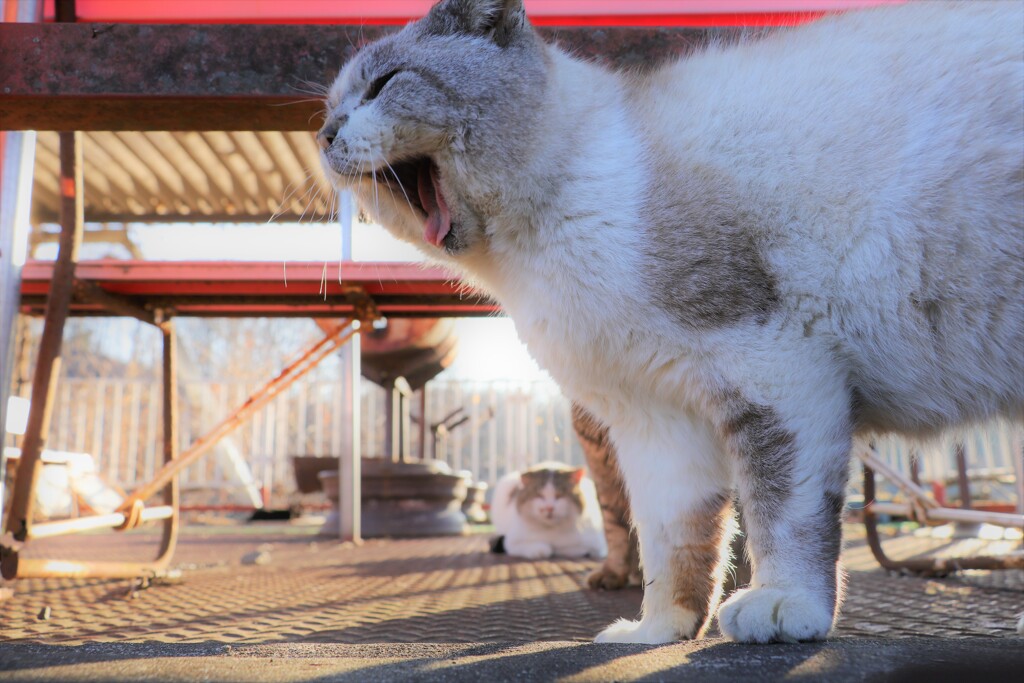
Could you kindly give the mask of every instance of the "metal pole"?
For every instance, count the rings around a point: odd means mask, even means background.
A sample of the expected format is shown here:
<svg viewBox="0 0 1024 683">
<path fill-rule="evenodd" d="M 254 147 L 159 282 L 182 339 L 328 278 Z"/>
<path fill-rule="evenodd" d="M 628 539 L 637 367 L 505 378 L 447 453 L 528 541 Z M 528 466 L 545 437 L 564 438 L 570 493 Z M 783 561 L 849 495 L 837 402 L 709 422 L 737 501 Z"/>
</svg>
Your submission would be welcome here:
<svg viewBox="0 0 1024 683">
<path fill-rule="evenodd" d="M 396 448 L 395 427 L 396 422 L 395 415 L 395 398 L 396 392 L 393 385 L 387 390 L 385 412 L 384 444 L 382 456 L 394 462 L 397 462 Z"/>
<path fill-rule="evenodd" d="M 339 513 L 340 517 L 339 530 L 341 541 L 361 542 L 361 410 L 360 391 L 361 369 L 360 338 L 358 332 L 360 323 L 355 320 L 352 324 L 354 333 L 343 355 L 343 405 L 341 419 L 344 426 L 344 438 L 339 460 Z"/>
<path fill-rule="evenodd" d="M 60 373 L 62 336 L 73 288 L 74 275 L 83 231 L 84 208 L 82 188 L 82 150 L 80 133 L 63 131 L 60 135 L 61 242 L 48 295 L 44 326 L 33 380 L 32 399 L 27 427 L 14 486 L 9 516 L 4 528 L 20 541 L 27 538 L 33 510 L 35 484 L 38 477 L 40 458 L 46 442 L 58 378 Z"/>
<path fill-rule="evenodd" d="M 398 415 L 400 440 L 399 445 L 399 457 L 401 462 L 406 463 L 411 461 L 411 409 L 412 390 L 404 377 L 398 377 L 394 383 L 399 393 L 399 411 Z"/>
<path fill-rule="evenodd" d="M 36 135 L 34 131 L 10 132 L 0 130 L 0 501 L 3 500 L 3 483 L 5 468 L 2 459 L 2 451 L 6 438 L 6 412 L 12 374 L 14 354 L 15 324 L 20 297 L 20 273 L 26 257 L 30 230 L 30 209 Z M 0 22 L 37 22 L 41 20 L 43 9 L 43 0 L 0 0 Z"/>
<path fill-rule="evenodd" d="M 389 424 L 391 429 L 390 442 L 391 458 L 393 462 L 403 462 L 402 443 L 402 395 L 397 383 L 397 377 L 390 388 L 391 399 Z"/>
<path fill-rule="evenodd" d="M 20 294 L 20 273 L 25 260 L 30 229 L 29 220 L 33 163 L 36 137 L 34 132 L 20 133 L 0 131 L 0 436 L 4 435 L 7 401 L 12 376 L 15 342 L 15 326 Z M 5 444 L 0 438 L 0 447 Z"/>
<path fill-rule="evenodd" d="M 967 464 L 964 443 L 958 442 L 955 446 L 955 454 L 957 469 L 960 498 L 960 506 L 965 509 L 971 509 L 972 503 L 969 487 L 969 479 L 967 471 Z"/>
<path fill-rule="evenodd" d="M 428 425 L 427 408 L 427 384 L 420 389 L 420 395 L 419 399 L 420 407 L 419 444 L 419 459 L 422 463 L 427 457 L 427 437 L 429 429 Z M 476 472 L 477 476 L 480 473 Z"/>
<path fill-rule="evenodd" d="M 173 319 L 161 323 L 163 360 L 162 368 L 163 404 L 163 453 L 165 466 L 177 459 L 179 453 L 178 438 L 178 399 L 177 364 L 177 338 Z M 164 503 L 172 508 L 174 514 L 165 521 L 161 541 L 159 556 L 170 555 L 176 546 L 179 526 L 179 478 L 175 474 L 164 489 Z"/>
<path fill-rule="evenodd" d="M 340 358 L 342 369 L 342 413 L 339 417 L 343 425 L 342 451 L 338 454 L 339 516 L 339 536 L 342 541 L 361 542 L 361 349 L 358 320 L 352 322 L 353 333 L 350 343 L 340 350 Z M 344 264 L 354 261 L 352 238 L 352 225 L 354 210 L 351 192 L 343 191 L 339 193 L 339 218 L 342 240 L 339 270 L 339 283 L 343 278 L 342 269 Z"/>
</svg>

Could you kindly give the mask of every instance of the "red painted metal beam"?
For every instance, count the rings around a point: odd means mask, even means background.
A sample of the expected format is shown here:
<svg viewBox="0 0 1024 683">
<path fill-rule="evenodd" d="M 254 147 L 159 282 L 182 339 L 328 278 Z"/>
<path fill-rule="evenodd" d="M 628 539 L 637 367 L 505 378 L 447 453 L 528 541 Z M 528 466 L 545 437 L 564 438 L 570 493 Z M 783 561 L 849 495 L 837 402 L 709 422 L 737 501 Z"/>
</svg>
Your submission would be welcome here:
<svg viewBox="0 0 1024 683">
<path fill-rule="evenodd" d="M 352 290 L 372 296 L 382 314 L 394 317 L 447 317 L 492 315 L 501 311 L 494 303 L 472 292 L 443 270 L 404 263 L 340 263 L 193 262 L 166 262 L 105 260 L 80 263 L 75 277 L 117 297 L 117 301 L 141 310 L 171 307 L 180 315 L 239 317 L 332 317 L 353 312 Z M 22 272 L 22 312 L 38 315 L 52 283 L 53 262 L 29 260 Z M 71 315 L 118 315 L 119 311 L 104 308 L 104 301 L 88 298 L 88 288 L 83 288 L 83 295 L 72 303 Z"/>
<path fill-rule="evenodd" d="M 789 25 L 819 17 L 823 13 L 879 4 L 888 0 L 588 0 L 526 0 L 525 5 L 532 22 L 539 26 L 744 26 Z M 76 0 L 76 13 L 80 21 L 93 22 L 158 23 L 205 23 L 402 24 L 423 16 L 436 0 L 291 0 L 286 3 L 275 0 L 179 0 L 175 2 L 126 2 L 122 0 Z M 54 16 L 52 0 L 49 1 L 46 16 L 48 20 Z"/>
</svg>

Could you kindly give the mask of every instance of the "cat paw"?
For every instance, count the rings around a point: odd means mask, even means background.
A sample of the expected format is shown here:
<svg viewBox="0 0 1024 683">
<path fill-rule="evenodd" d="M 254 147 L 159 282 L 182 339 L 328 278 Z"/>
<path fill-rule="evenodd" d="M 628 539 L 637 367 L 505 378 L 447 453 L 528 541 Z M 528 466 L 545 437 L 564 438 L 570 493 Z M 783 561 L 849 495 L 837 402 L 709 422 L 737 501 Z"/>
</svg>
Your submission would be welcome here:
<svg viewBox="0 0 1024 683">
<path fill-rule="evenodd" d="M 606 566 L 602 566 L 590 574 L 587 578 L 587 584 L 590 589 L 595 590 L 618 590 L 626 586 L 629 582 L 629 573 L 616 571 Z"/>
<path fill-rule="evenodd" d="M 733 641 L 755 643 L 812 641 L 825 639 L 831 629 L 833 621 L 833 607 L 810 594 L 770 587 L 739 590 L 723 604 L 718 613 L 719 626 L 724 635 Z"/>
<path fill-rule="evenodd" d="M 529 542 L 517 543 L 510 545 L 506 539 L 505 547 L 508 554 L 514 556 L 530 559 L 545 559 L 553 556 L 553 548 L 550 544 L 541 542 Z"/>
<path fill-rule="evenodd" d="M 681 627 L 666 620 L 649 618 L 633 621 L 622 619 L 615 622 L 605 629 L 595 637 L 595 643 L 624 643 L 647 644 L 663 644 L 692 638 L 697 629 L 696 616 L 691 613 L 683 620 L 689 622 Z"/>
</svg>

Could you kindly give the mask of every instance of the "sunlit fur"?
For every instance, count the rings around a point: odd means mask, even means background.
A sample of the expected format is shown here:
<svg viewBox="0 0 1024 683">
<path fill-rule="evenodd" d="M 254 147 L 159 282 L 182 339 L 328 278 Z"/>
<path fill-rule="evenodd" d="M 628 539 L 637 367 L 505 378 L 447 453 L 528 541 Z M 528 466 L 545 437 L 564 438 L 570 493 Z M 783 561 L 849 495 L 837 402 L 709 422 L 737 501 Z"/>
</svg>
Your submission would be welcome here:
<svg viewBox="0 0 1024 683">
<path fill-rule="evenodd" d="M 365 208 L 393 232 L 494 295 L 515 322 L 520 337 L 567 394 L 609 426 L 630 498 L 646 584 L 641 619 L 616 624 L 597 637 L 600 641 L 664 642 L 700 633 L 703 616 L 673 591 L 680 566 L 716 572 L 704 551 L 686 554 L 688 546 L 711 535 L 689 523 L 735 488 L 742 501 L 754 572 L 751 587 L 730 597 L 718 612 L 724 635 L 742 641 L 812 640 L 827 637 L 841 602 L 840 521 L 850 448 L 873 432 L 893 431 L 924 437 L 968 421 L 1024 414 L 1024 63 L 1024 2 L 920 2 L 846 14 L 735 46 L 720 46 L 644 75 L 623 75 L 578 60 L 536 38 L 517 0 L 444 0 L 426 18 L 366 49 L 344 69 L 328 96 L 329 122 L 338 132 L 323 161 L 337 187 L 353 187 Z M 441 249 L 423 243 L 423 217 L 396 187 L 357 175 L 425 154 L 437 167 L 453 226 Z M 375 98 L 364 102 L 368 84 L 395 67 L 403 70 Z"/>
</svg>

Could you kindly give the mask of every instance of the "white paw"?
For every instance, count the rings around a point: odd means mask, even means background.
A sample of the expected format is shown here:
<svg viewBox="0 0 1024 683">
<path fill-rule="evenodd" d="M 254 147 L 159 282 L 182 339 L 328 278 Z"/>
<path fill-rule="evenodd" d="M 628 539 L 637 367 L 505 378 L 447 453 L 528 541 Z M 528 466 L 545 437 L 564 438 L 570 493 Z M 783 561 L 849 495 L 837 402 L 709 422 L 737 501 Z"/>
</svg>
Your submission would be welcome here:
<svg viewBox="0 0 1024 683">
<path fill-rule="evenodd" d="M 833 605 L 827 603 L 812 594 L 770 587 L 739 590 L 723 604 L 718 613 L 719 626 L 724 635 L 734 641 L 759 643 L 776 642 L 793 642 L 825 639 L 831 629 L 833 620 Z"/>
<path fill-rule="evenodd" d="M 513 546 L 506 545 L 506 549 L 509 555 L 521 557 L 529 559 L 543 559 L 553 557 L 553 549 L 551 545 L 543 542 L 525 542 L 523 543 L 518 543 Z"/>
<path fill-rule="evenodd" d="M 680 624 L 674 624 L 667 620 L 650 618 L 633 621 L 622 619 L 615 622 L 598 634 L 595 639 L 595 643 L 624 643 L 663 644 L 693 637 L 697 627 L 696 616 L 688 612 L 677 615 L 686 623 Z"/>
</svg>

